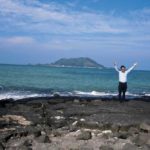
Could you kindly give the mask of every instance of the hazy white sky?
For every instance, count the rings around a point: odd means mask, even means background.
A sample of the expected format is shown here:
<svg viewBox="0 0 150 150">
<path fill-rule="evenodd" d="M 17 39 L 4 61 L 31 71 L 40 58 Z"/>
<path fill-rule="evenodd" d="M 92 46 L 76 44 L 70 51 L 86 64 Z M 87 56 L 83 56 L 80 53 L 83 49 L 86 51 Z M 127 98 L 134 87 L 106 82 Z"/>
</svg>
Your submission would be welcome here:
<svg viewBox="0 0 150 150">
<path fill-rule="evenodd" d="M 139 69 L 150 69 L 150 0 L 72 0 L 0 0 L 0 63 L 26 64 L 27 63 L 49 63 L 63 57 L 89 57 L 106 66 L 111 66 L 113 61 L 118 61 L 119 64 L 124 64 L 128 66 L 135 61 L 139 61 Z"/>
</svg>

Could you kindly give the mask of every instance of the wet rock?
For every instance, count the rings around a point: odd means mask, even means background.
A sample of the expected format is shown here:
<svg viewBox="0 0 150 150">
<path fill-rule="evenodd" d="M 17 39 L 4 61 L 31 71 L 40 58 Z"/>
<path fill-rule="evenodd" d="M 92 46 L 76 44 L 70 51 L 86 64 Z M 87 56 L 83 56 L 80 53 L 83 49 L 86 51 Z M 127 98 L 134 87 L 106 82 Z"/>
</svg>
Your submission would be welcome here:
<svg viewBox="0 0 150 150">
<path fill-rule="evenodd" d="M 150 132 L 150 125 L 147 124 L 147 123 L 144 123 L 140 124 L 140 129 L 146 132 Z"/>
<path fill-rule="evenodd" d="M 88 140 L 92 138 L 92 135 L 90 131 L 81 131 L 81 133 L 77 136 L 77 140 Z"/>
<path fill-rule="evenodd" d="M 60 94 L 56 92 L 57 93 L 55 93 L 52 95 L 56 98 L 60 98 Z"/>
<path fill-rule="evenodd" d="M 8 103 L 9 104 L 13 104 L 14 102 L 14 100 L 10 98 L 11 99 L 4 99 L 0 101 L 0 107 L 6 107 Z"/>
<path fill-rule="evenodd" d="M 138 148 L 138 147 L 130 143 L 126 143 L 122 149 L 123 150 L 137 150 Z"/>
</svg>

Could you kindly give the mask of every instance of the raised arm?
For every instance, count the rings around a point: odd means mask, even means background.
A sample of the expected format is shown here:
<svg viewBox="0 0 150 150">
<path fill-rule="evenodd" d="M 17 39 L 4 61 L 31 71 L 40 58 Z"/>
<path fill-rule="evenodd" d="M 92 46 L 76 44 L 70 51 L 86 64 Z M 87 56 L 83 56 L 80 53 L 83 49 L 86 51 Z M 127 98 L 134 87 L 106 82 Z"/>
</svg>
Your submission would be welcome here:
<svg viewBox="0 0 150 150">
<path fill-rule="evenodd" d="M 127 74 L 128 73 L 132 70 L 137 66 L 137 63 L 134 63 L 133 66 L 132 66 L 127 70 Z"/>
<path fill-rule="evenodd" d="M 114 63 L 114 67 L 117 72 L 119 72 L 119 70 L 116 63 Z"/>
</svg>

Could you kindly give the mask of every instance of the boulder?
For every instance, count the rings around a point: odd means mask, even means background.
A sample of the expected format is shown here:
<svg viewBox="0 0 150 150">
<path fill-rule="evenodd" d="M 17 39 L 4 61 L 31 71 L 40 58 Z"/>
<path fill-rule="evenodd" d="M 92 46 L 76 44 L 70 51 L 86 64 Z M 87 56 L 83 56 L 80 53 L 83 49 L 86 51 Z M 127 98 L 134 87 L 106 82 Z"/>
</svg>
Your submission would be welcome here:
<svg viewBox="0 0 150 150">
<path fill-rule="evenodd" d="M 54 98 L 60 98 L 61 97 L 59 93 L 57 93 L 57 92 L 53 94 Z"/>
<path fill-rule="evenodd" d="M 88 140 L 92 138 L 92 135 L 90 131 L 81 131 L 81 133 L 77 136 L 77 140 Z"/>
</svg>

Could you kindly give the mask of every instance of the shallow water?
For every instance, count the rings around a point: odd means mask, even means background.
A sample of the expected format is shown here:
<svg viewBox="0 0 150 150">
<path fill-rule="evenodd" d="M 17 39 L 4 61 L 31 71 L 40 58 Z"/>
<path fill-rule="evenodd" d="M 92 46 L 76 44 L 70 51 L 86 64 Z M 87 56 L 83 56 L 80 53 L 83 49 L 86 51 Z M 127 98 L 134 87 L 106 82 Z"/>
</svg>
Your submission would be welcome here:
<svg viewBox="0 0 150 150">
<path fill-rule="evenodd" d="M 112 96 L 117 95 L 118 77 L 118 73 L 113 69 L 109 69 L 87 68 L 79 68 L 59 67 L 37 66 L 25 65 L 27 66 L 19 65 L 0 65 L 0 99 L 8 98 L 12 98 L 17 99 L 27 97 L 46 96 L 50 96 L 57 92 L 62 95 L 67 95 L 90 96 Z M 133 70 L 128 76 L 128 90 L 127 95 L 131 96 L 150 95 L 150 71 L 143 71 Z"/>
</svg>

